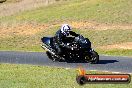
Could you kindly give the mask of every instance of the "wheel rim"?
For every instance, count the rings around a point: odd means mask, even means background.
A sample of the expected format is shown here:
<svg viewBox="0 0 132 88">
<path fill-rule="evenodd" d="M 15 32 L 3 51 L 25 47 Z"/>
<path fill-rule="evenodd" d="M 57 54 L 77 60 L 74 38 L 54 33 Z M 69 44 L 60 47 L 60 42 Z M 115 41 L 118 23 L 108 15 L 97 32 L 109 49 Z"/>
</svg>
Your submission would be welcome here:
<svg viewBox="0 0 132 88">
<path fill-rule="evenodd" d="M 98 63 L 98 57 L 94 56 L 92 58 L 92 63 Z"/>
<path fill-rule="evenodd" d="M 94 61 L 98 60 L 97 59 L 97 57 L 93 56 L 92 59 Z"/>
</svg>

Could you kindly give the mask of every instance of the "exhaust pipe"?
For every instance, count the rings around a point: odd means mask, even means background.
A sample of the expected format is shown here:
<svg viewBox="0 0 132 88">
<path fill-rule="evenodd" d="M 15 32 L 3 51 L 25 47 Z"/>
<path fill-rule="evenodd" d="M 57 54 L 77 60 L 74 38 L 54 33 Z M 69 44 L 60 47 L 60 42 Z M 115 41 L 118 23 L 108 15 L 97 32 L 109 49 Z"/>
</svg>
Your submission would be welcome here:
<svg viewBox="0 0 132 88">
<path fill-rule="evenodd" d="M 48 51 L 52 54 L 55 55 L 55 54 L 51 48 L 49 49 L 47 45 L 41 45 L 42 48 L 47 50 Z"/>
<path fill-rule="evenodd" d="M 48 47 L 46 44 L 45 45 L 41 45 L 42 48 L 45 49 L 55 56 L 55 57 L 60 58 L 63 60 L 66 60 L 64 58 L 59 56 L 54 53 L 53 49 L 49 48 Z"/>
</svg>

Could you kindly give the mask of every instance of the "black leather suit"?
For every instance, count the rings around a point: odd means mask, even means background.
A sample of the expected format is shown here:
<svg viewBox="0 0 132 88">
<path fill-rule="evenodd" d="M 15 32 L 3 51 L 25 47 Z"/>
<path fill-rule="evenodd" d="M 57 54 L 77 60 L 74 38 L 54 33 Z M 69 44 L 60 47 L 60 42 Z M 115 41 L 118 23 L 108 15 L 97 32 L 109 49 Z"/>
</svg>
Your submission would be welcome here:
<svg viewBox="0 0 132 88">
<path fill-rule="evenodd" d="M 53 42 L 54 40 L 54 45 L 56 50 L 59 55 L 60 53 L 61 55 L 62 51 L 61 47 L 69 47 L 63 42 L 67 37 L 63 32 L 62 34 L 61 30 L 59 30 L 56 32 Z M 69 35 L 71 35 L 77 37 L 79 35 L 75 33 L 76 32 L 70 31 L 69 30 Z"/>
</svg>

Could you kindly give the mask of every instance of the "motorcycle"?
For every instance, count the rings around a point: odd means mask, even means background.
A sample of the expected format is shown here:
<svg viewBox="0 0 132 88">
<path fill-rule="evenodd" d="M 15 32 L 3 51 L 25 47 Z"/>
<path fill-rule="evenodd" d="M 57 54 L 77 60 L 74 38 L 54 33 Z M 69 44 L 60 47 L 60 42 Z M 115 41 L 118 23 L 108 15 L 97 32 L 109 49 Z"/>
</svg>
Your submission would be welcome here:
<svg viewBox="0 0 132 88">
<path fill-rule="evenodd" d="M 80 35 L 76 37 L 67 37 L 67 39 L 63 42 L 69 47 L 63 47 L 63 46 L 61 47 L 62 49 L 63 54 L 61 55 L 57 55 L 56 52 L 56 48 L 55 50 L 53 39 L 55 38 L 51 37 L 45 37 L 41 38 L 41 39 L 43 43 L 41 46 L 42 48 L 46 50 L 46 55 L 47 53 L 48 58 L 54 61 L 62 61 L 60 60 L 65 61 L 81 61 L 90 62 L 92 64 L 97 64 L 99 61 L 99 56 L 97 52 L 93 49 L 91 47 L 91 43 L 88 38 L 85 38 L 81 35 Z"/>
</svg>

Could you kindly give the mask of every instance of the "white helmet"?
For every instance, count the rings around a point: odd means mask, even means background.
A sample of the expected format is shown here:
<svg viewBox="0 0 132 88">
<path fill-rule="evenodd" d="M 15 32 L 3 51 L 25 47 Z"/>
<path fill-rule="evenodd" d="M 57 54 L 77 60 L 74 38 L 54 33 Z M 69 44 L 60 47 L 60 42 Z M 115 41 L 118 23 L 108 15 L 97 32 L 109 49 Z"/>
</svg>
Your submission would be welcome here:
<svg viewBox="0 0 132 88">
<path fill-rule="evenodd" d="M 70 26 L 67 24 L 63 24 L 61 27 L 61 33 L 62 33 L 67 36 L 69 35 L 69 31 L 71 30 Z"/>
</svg>

